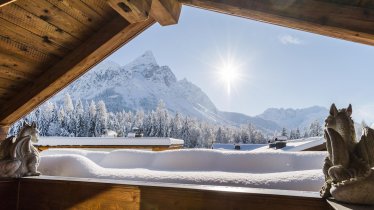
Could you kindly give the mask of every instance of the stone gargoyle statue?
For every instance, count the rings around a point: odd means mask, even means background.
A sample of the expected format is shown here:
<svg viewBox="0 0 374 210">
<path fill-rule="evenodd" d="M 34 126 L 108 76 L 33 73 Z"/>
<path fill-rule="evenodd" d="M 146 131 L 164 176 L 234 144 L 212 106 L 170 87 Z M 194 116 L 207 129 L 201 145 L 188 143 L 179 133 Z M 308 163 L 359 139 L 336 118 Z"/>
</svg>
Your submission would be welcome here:
<svg viewBox="0 0 374 210">
<path fill-rule="evenodd" d="M 365 204 L 374 205 L 374 173 L 372 168 L 374 165 L 374 130 L 368 127 L 363 128 L 363 133 L 360 140 L 357 143 L 355 132 L 354 123 L 351 117 L 352 113 L 352 106 L 338 110 L 334 104 L 332 104 L 329 115 L 325 121 L 324 138 L 325 138 L 328 155 L 325 159 L 323 170 L 325 178 L 325 182 L 320 192 L 322 197 L 326 198 L 331 196 L 338 201 L 355 204 Z"/>
<path fill-rule="evenodd" d="M 7 138 L 1 142 L 0 147 L 0 177 L 10 177 L 15 178 L 27 176 L 37 176 L 41 174 L 37 170 L 40 159 L 38 150 L 33 146 L 31 142 L 38 143 L 38 131 L 34 122 L 31 125 L 24 123 L 17 137 L 12 136 Z"/>
</svg>

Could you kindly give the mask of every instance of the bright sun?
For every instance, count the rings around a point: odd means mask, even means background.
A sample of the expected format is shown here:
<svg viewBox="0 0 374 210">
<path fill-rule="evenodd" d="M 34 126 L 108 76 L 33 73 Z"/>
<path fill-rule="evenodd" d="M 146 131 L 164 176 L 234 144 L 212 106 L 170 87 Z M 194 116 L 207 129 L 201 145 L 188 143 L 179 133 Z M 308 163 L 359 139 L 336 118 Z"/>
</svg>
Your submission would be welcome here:
<svg viewBox="0 0 374 210">
<path fill-rule="evenodd" d="M 239 66 L 234 62 L 230 59 L 227 60 L 222 62 L 221 64 L 222 65 L 217 68 L 219 72 L 218 73 L 220 79 L 224 84 L 226 86 L 227 92 L 229 95 L 231 93 L 231 89 L 234 84 L 240 79 L 239 68 Z"/>
</svg>

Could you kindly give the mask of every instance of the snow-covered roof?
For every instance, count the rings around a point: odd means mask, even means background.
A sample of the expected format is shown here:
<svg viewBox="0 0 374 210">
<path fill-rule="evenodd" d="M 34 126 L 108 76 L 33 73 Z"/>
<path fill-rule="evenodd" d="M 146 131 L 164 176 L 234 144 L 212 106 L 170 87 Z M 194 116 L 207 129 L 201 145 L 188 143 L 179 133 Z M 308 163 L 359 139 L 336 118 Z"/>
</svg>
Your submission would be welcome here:
<svg viewBox="0 0 374 210">
<path fill-rule="evenodd" d="M 277 149 L 277 151 L 301 151 L 320 145 L 324 143 L 324 138 L 322 137 L 310 137 L 308 138 L 304 138 L 292 140 L 288 140 L 287 143 L 286 147 L 280 148 L 282 149 Z M 275 151 L 275 148 L 269 148 L 269 144 L 236 144 L 240 146 L 240 150 L 249 151 L 263 152 L 270 151 Z M 235 150 L 235 144 L 225 144 L 214 143 L 212 147 L 214 149 L 218 149 Z"/>
<path fill-rule="evenodd" d="M 124 146 L 122 145 L 141 146 L 150 145 L 155 146 L 155 145 L 159 146 L 180 145 L 184 145 L 184 140 L 169 138 L 145 137 L 133 138 L 125 138 L 103 137 L 95 137 L 97 138 L 89 137 L 40 137 L 38 143 L 34 144 L 37 146 L 56 146 L 67 145 L 71 146 L 88 145 L 111 145 L 115 146 L 119 145 Z"/>
<path fill-rule="evenodd" d="M 212 145 L 212 149 L 220 149 L 233 150 L 235 149 L 235 145 L 239 145 L 240 146 L 240 150 L 249 151 L 260 148 L 268 145 L 266 144 L 227 144 L 215 143 Z"/>
<path fill-rule="evenodd" d="M 308 138 L 304 138 L 292 140 L 288 140 L 286 146 L 280 149 L 277 149 L 277 151 L 303 151 L 309 148 L 311 148 L 320 145 L 324 143 L 324 138 L 322 137 L 310 137 Z M 276 150 L 273 148 L 269 148 L 267 145 L 266 147 L 262 147 L 254 150 L 252 151 L 261 152 Z"/>
</svg>

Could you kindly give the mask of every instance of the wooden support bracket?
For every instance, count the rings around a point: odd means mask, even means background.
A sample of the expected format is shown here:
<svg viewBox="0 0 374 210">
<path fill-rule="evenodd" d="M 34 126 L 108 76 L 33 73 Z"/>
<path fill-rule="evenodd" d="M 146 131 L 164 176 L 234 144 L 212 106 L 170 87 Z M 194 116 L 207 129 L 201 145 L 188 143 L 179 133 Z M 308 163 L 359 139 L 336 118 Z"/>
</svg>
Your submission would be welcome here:
<svg viewBox="0 0 374 210">
<path fill-rule="evenodd" d="M 179 18 L 181 11 L 182 4 L 176 0 L 153 0 L 152 2 L 150 14 L 160 25 L 164 26 L 176 24 L 178 23 Z"/>
</svg>

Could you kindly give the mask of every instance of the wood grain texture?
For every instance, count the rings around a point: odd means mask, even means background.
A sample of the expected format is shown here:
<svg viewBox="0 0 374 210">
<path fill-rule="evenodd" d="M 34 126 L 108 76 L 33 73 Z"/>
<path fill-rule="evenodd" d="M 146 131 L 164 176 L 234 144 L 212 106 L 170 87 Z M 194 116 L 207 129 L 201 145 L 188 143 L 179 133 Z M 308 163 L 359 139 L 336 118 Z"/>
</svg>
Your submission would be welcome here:
<svg viewBox="0 0 374 210">
<path fill-rule="evenodd" d="M 47 1 L 51 4 L 60 9 L 81 23 L 89 27 L 93 30 L 97 31 L 102 25 L 105 19 L 98 14 L 85 4 L 79 0 L 45 0 Z"/>
<path fill-rule="evenodd" d="M 9 210 L 17 210 L 17 202 L 18 188 L 19 180 L 15 179 L 11 179 L 1 178 L 0 181 L 0 209 Z M 1 138 L 1 126 L 0 128 L 0 140 Z"/>
<path fill-rule="evenodd" d="M 151 6 L 151 4 L 152 0 L 139 0 L 135 1 L 125 0 L 107 0 L 108 4 L 116 11 L 128 21 L 128 22 L 133 23 L 141 22 L 147 20 Z"/>
<path fill-rule="evenodd" d="M 8 21 L 37 35 L 41 37 L 45 37 L 47 39 L 51 42 L 59 45 L 69 49 L 73 49 L 81 43 L 81 41 L 67 32 L 56 26 L 50 23 L 43 20 L 39 17 L 33 14 L 13 3 L 0 9 L 0 18 Z"/>
<path fill-rule="evenodd" d="M 164 187 L 152 187 L 140 186 L 141 196 L 141 210 L 162 209 L 169 209 L 188 210 L 195 209 L 234 210 L 249 210 L 247 209 L 260 210 L 327 210 L 331 209 L 323 198 L 300 197 L 294 196 L 261 194 L 261 190 L 257 193 L 230 192 L 215 190 L 205 190 L 187 189 Z"/>
<path fill-rule="evenodd" d="M 34 75 L 19 71 L 12 68 L 8 66 L 0 65 L 0 78 L 4 78 L 10 80 L 18 82 L 21 81 L 31 81 L 34 76 Z"/>
<path fill-rule="evenodd" d="M 4 102 L 8 102 L 11 97 L 15 95 L 16 95 L 17 91 L 12 90 L 3 88 L 0 87 L 0 101 L 6 103 Z"/>
<path fill-rule="evenodd" d="M 67 177 L 41 177 L 27 178 L 21 178 L 19 205 L 21 209 L 79 209 L 104 209 L 104 204 L 107 209 L 125 209 L 124 206 L 130 207 L 135 210 L 208 210 L 212 209 L 217 210 L 246 210 L 250 209 L 259 210 L 331 210 L 325 199 L 320 198 L 318 194 L 310 192 L 277 190 L 248 188 L 193 185 L 189 185 L 166 183 L 155 183 L 114 180 L 105 180 Z M 111 203 L 105 203 L 108 199 Z"/>
<path fill-rule="evenodd" d="M 47 55 L 52 55 L 55 57 L 61 58 L 69 52 L 69 49 L 59 45 L 51 41 L 48 37 L 44 36 L 39 36 L 35 34 L 8 21 L 0 18 L 0 34 L 3 36 L 8 37 L 13 40 L 35 50 L 43 53 Z"/>
<path fill-rule="evenodd" d="M 0 0 L 0 8 L 7 5 L 12 3 L 13 2 L 17 0 Z"/>
<path fill-rule="evenodd" d="M 3 50 L 2 52 L 0 49 L 0 66 L 7 67 L 14 69 L 18 71 L 23 72 L 30 74 L 36 75 L 42 72 L 43 65 L 44 63 L 43 62 L 39 63 L 32 59 L 28 59 L 28 58 L 18 54 L 14 52 Z"/>
<path fill-rule="evenodd" d="M 358 5 L 353 6 L 341 3 L 343 1 L 321 0 L 298 0 L 283 2 L 285 1 L 259 0 L 250 0 L 246 1 L 238 0 L 178 0 L 184 4 L 223 13 L 242 17 L 287 27 L 306 31 L 314 33 L 337 38 L 365 44 L 374 45 L 374 9 L 371 7 L 361 7 Z"/>
<path fill-rule="evenodd" d="M 160 25 L 164 26 L 176 24 L 178 23 L 179 18 L 181 11 L 181 3 L 178 2 L 178 0 L 153 0 L 150 12 L 150 14 Z"/>
<path fill-rule="evenodd" d="M 0 125 L 9 125 L 13 123 L 24 115 L 31 111 L 35 107 L 43 102 L 76 79 L 107 56 L 154 23 L 154 19 L 149 19 L 144 22 L 134 24 L 130 24 L 121 17 L 117 15 L 114 19 L 106 24 L 101 30 L 94 34 L 84 43 L 66 56 L 63 59 L 46 71 L 31 84 L 25 87 L 24 91 L 22 91 L 4 106 L 1 107 L 0 112 Z"/>
<path fill-rule="evenodd" d="M 26 179 L 21 181 L 19 195 L 19 209 L 26 210 L 35 210 L 68 209 L 107 210 L 113 209 L 120 210 L 135 210 L 139 209 L 140 203 L 140 193 L 138 188 L 133 186 L 121 186 L 113 184 L 65 181 L 51 180 L 28 180 Z"/>
<path fill-rule="evenodd" d="M 107 0 L 81 0 L 81 1 L 93 10 L 99 14 L 103 17 L 105 18 L 112 17 L 113 14 L 116 13 L 109 5 L 108 3 L 107 5 Z"/>
<path fill-rule="evenodd" d="M 68 14 L 64 12 L 64 10 L 57 7 L 49 2 L 45 0 L 39 0 L 35 1 L 35 0 L 31 1 L 20 0 L 13 3 L 38 17 L 44 21 L 54 25 L 59 28 L 73 36 L 81 40 L 85 40 L 88 37 L 93 33 L 92 29 L 86 25 L 80 22 Z"/>
</svg>

